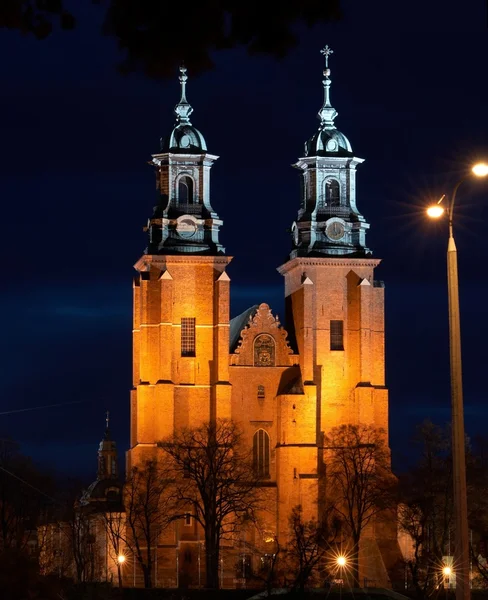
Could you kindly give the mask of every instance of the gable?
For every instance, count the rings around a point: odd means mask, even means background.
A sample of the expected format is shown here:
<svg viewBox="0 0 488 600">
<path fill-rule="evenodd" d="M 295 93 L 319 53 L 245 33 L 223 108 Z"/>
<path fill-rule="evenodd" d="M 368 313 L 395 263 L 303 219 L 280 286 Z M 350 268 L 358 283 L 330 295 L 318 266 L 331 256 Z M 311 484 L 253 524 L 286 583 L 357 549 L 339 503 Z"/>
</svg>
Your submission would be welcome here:
<svg viewBox="0 0 488 600">
<path fill-rule="evenodd" d="M 239 336 L 235 335 L 234 339 L 235 349 L 231 357 L 230 365 L 263 367 L 282 366 L 289 366 L 297 363 L 297 356 L 293 352 L 287 340 L 288 335 L 285 329 L 281 327 L 279 320 L 272 313 L 271 309 L 266 303 L 262 303 L 258 307 L 254 307 L 239 317 L 247 316 L 247 322 L 239 321 L 243 326 Z"/>
</svg>

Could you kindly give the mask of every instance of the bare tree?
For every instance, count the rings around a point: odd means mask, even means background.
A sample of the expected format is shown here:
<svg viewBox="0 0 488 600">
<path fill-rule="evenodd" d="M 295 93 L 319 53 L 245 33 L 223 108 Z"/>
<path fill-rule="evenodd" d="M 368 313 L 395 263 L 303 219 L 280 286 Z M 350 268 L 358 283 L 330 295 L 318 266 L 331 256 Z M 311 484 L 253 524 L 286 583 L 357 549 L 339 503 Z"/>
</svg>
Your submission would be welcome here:
<svg viewBox="0 0 488 600">
<path fill-rule="evenodd" d="M 170 478 L 170 474 L 165 464 L 159 461 L 149 460 L 142 465 L 133 467 L 126 482 L 125 493 L 126 525 L 128 529 L 125 541 L 132 548 L 143 573 L 145 588 L 151 588 L 153 584 L 152 575 L 153 571 L 154 553 L 159 536 L 168 526 L 172 519 L 170 508 L 172 484 Z"/>
<path fill-rule="evenodd" d="M 467 477 L 468 515 L 471 532 L 471 547 L 470 551 L 475 572 L 473 574 L 473 585 L 480 584 L 485 588 L 488 584 L 488 551 L 487 547 L 488 533 L 488 438 L 478 435 L 473 440 L 466 449 L 467 465 Z"/>
<path fill-rule="evenodd" d="M 39 515 L 53 504 L 54 484 L 50 477 L 39 471 L 30 458 L 22 454 L 18 445 L 15 441 L 7 437 L 1 437 L 0 442 L 0 550 L 16 549 L 19 553 L 25 551 L 33 532 L 36 531 Z"/>
<path fill-rule="evenodd" d="M 68 540 L 69 547 L 75 570 L 75 575 L 77 583 L 83 583 L 93 579 L 94 563 L 95 558 L 93 553 L 94 547 L 93 541 L 90 532 L 90 527 L 89 518 L 85 512 L 79 510 L 75 505 L 67 518 L 66 524 L 62 531 Z"/>
<path fill-rule="evenodd" d="M 293 574 L 294 580 L 292 586 L 294 590 L 298 589 L 303 593 L 306 585 L 316 574 L 319 568 L 323 577 L 327 570 L 325 558 L 340 532 L 341 526 L 340 520 L 334 515 L 331 506 L 324 514 L 320 523 L 315 518 L 304 520 L 302 506 L 298 505 L 293 508 L 289 518 L 290 536 L 286 551 L 290 569 Z"/>
<path fill-rule="evenodd" d="M 108 542 L 108 554 L 117 567 L 118 584 L 121 589 L 123 585 L 120 557 L 125 547 L 129 545 L 126 534 L 125 519 L 125 514 L 120 510 L 116 512 L 110 511 L 101 514 L 102 515 L 106 534 Z"/>
<path fill-rule="evenodd" d="M 258 577 L 264 580 L 266 592 L 268 597 L 271 596 L 272 590 L 276 582 L 277 574 L 277 569 L 281 556 L 282 548 L 280 545 L 277 537 L 275 536 L 274 541 L 275 548 L 273 553 L 269 553 L 264 557 L 262 559 L 260 567 L 258 570 Z"/>
<path fill-rule="evenodd" d="M 400 530 L 406 533 L 412 541 L 412 555 L 406 558 L 406 565 L 418 597 L 423 598 L 429 597 L 437 587 L 442 556 L 450 554 L 449 541 L 453 518 L 452 489 L 452 476 L 449 431 L 445 431 L 427 420 L 418 427 L 414 442 L 420 446 L 420 457 L 416 465 L 400 478 L 400 493 L 401 505 L 398 512 L 398 521 Z"/>
<path fill-rule="evenodd" d="M 328 485 L 335 495 L 335 510 L 347 529 L 352 542 L 351 571 L 356 585 L 359 585 L 359 548 L 361 536 L 364 530 L 377 514 L 393 504 L 393 488 L 396 481 L 390 470 L 389 455 L 384 439 L 384 433 L 372 427 L 361 425 L 344 425 L 332 429 L 325 439 L 325 445 L 328 452 L 327 465 Z"/>
<path fill-rule="evenodd" d="M 234 422 L 226 420 L 220 420 L 215 423 L 206 423 L 196 428 L 183 430 L 175 433 L 173 437 L 160 443 L 160 447 L 173 459 L 175 472 L 175 499 L 182 512 L 181 516 L 189 512 L 204 529 L 206 556 L 206 586 L 215 589 L 219 587 L 218 567 L 221 540 L 233 535 L 237 532 L 244 519 L 254 519 L 255 512 L 260 506 L 260 494 L 257 486 L 259 479 L 253 467 L 252 454 L 243 444 L 241 432 Z"/>
<path fill-rule="evenodd" d="M 247 578 L 263 585 L 268 597 L 272 594 L 272 590 L 278 580 L 279 574 L 279 568 L 283 563 L 283 557 L 286 549 L 282 547 L 276 535 L 272 541 L 268 539 L 266 543 L 267 549 L 263 554 L 263 547 L 254 545 L 250 543 L 245 543 L 244 548 L 252 555 L 259 557 L 258 568 L 254 570 L 250 569 L 249 575 L 246 572 L 246 564 L 239 561 L 236 565 L 236 572 Z"/>
</svg>

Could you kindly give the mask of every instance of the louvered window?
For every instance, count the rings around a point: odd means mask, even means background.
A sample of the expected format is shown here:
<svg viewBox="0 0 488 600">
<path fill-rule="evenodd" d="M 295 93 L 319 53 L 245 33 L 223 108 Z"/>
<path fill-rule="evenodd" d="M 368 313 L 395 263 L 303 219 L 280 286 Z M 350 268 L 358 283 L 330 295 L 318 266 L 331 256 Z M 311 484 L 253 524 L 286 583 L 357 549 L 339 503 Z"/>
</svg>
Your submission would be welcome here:
<svg viewBox="0 0 488 600">
<path fill-rule="evenodd" d="M 194 357 L 196 353 L 195 318 L 181 318 L 181 357 Z"/>
</svg>

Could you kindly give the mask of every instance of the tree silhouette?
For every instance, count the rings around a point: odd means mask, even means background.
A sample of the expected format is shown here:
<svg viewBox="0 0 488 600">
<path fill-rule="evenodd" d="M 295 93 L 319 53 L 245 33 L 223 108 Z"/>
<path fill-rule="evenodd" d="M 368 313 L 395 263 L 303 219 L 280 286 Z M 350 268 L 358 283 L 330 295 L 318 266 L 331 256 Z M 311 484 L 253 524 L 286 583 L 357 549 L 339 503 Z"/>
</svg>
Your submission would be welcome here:
<svg viewBox="0 0 488 600">
<path fill-rule="evenodd" d="M 252 454 L 242 442 L 242 434 L 234 422 L 226 420 L 220 420 L 215 423 L 206 423 L 196 428 L 177 431 L 172 438 L 163 441 L 159 445 L 174 461 L 175 498 L 177 507 L 181 510 L 181 516 L 188 512 L 204 529 L 206 557 L 206 587 L 214 589 L 219 588 L 219 561 L 221 540 L 230 538 L 236 534 L 244 521 L 253 520 L 256 512 L 261 506 L 259 490 L 259 478 L 253 467 Z"/>
<path fill-rule="evenodd" d="M 159 537 L 172 521 L 170 510 L 172 483 L 169 478 L 169 471 L 164 461 L 154 461 L 150 460 L 139 466 L 134 466 L 130 472 L 126 482 L 124 499 L 125 503 L 126 533 L 125 542 L 133 551 L 143 573 L 145 588 L 151 588 L 153 584 L 154 551 L 157 547 Z"/>
<path fill-rule="evenodd" d="M 336 512 L 343 523 L 352 542 L 351 570 L 356 586 L 359 587 L 359 546 L 363 531 L 372 521 L 377 514 L 393 505 L 393 488 L 396 482 L 390 470 L 389 453 L 386 447 L 384 432 L 365 425 L 343 425 L 332 429 L 326 437 L 327 461 L 327 474 L 331 489 L 335 495 L 332 499 Z"/>
<path fill-rule="evenodd" d="M 93 0 L 93 4 L 101 4 L 100 10 L 106 10 L 103 25 L 103 33 L 116 39 L 124 57 L 118 66 L 123 73 L 139 71 L 150 77 L 157 78 L 172 76 L 177 66 L 184 60 L 191 73 L 199 73 L 213 67 L 212 53 L 217 50 L 245 47 L 250 54 L 264 54 L 282 58 L 298 43 L 297 24 L 303 24 L 308 27 L 340 18 L 340 0 L 302 0 L 298 2 L 243 0 L 216 0 L 189 4 L 183 8 L 179 2 L 164 2 L 160 0 L 110 0 L 106 8 L 104 2 Z M 25 34 L 32 34 L 39 39 L 47 38 L 56 29 L 70 30 L 77 26 L 75 11 L 67 8 L 67 0 L 8 0 L 0 4 L 0 27 L 18 30 Z"/>
</svg>

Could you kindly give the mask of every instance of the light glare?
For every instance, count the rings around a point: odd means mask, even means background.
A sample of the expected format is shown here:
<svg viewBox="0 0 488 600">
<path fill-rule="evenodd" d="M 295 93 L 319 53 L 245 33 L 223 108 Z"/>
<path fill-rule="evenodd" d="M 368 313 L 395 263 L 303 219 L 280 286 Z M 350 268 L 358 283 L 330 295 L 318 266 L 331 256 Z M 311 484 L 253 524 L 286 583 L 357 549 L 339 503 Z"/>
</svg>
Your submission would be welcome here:
<svg viewBox="0 0 488 600">
<path fill-rule="evenodd" d="M 472 172 L 478 177 L 484 177 L 488 175 L 488 165 L 485 163 L 478 163 L 472 167 Z"/>
<path fill-rule="evenodd" d="M 337 562 L 338 566 L 342 567 L 345 566 L 347 561 L 346 560 L 345 556 L 338 556 L 337 558 Z"/>
<path fill-rule="evenodd" d="M 451 572 L 451 567 L 447 566 L 446 565 L 443 569 L 443 574 L 446 576 L 450 576 L 452 571 Z"/>
<path fill-rule="evenodd" d="M 126 558 L 124 554 L 119 554 L 117 558 L 119 564 L 123 564 L 126 560 Z"/>
<path fill-rule="evenodd" d="M 438 204 L 431 206 L 427 208 L 427 215 L 431 218 L 440 218 L 444 213 L 444 208 Z"/>
</svg>

